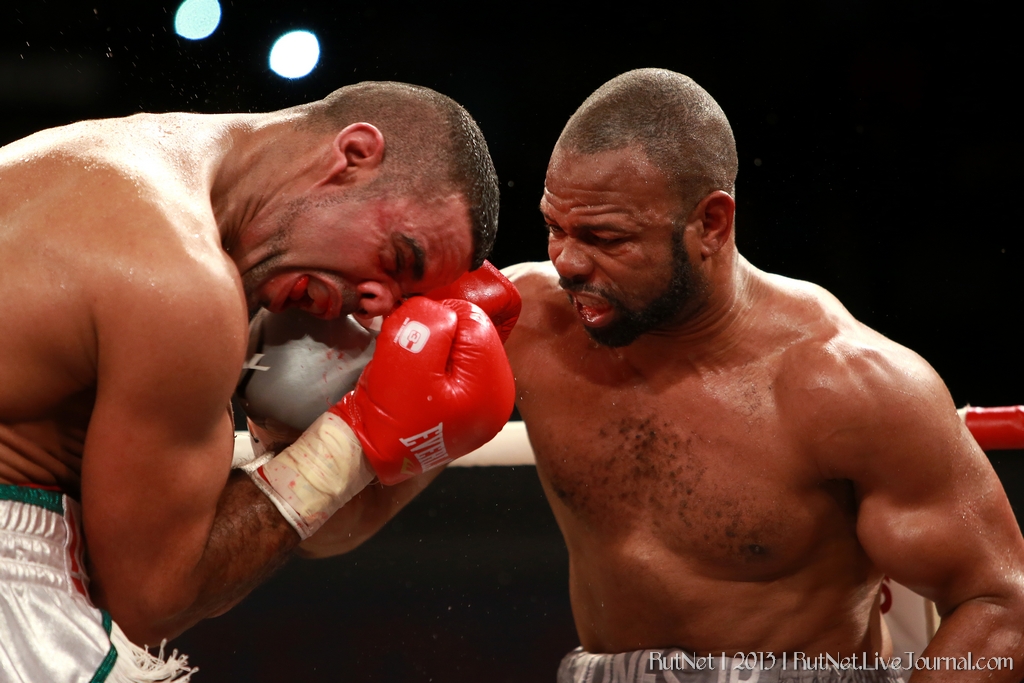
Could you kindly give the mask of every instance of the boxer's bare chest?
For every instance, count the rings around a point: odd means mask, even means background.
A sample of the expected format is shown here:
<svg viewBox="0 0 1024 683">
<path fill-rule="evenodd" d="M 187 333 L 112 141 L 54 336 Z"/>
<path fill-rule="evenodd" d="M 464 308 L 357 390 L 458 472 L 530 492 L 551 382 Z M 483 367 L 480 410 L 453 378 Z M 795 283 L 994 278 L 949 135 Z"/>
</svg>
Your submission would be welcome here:
<svg viewBox="0 0 1024 683">
<path fill-rule="evenodd" d="M 846 525 L 843 508 L 852 516 L 852 501 L 841 484 L 822 481 L 811 459 L 801 452 L 799 436 L 790 433 L 777 400 L 778 360 L 772 356 L 703 372 L 683 371 L 669 363 L 654 376 L 643 376 L 608 360 L 614 353 L 602 349 L 567 360 L 551 352 L 546 362 L 518 369 L 519 409 L 526 422 L 538 462 L 538 470 L 565 528 L 605 544 L 641 539 L 718 571 L 774 573 L 798 564 L 837 524 Z"/>
</svg>

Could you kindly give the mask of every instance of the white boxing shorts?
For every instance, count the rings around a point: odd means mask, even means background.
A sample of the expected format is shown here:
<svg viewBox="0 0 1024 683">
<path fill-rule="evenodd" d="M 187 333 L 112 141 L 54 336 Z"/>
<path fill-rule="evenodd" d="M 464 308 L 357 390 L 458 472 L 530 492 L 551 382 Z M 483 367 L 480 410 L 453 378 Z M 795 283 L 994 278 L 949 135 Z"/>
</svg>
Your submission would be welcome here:
<svg viewBox="0 0 1024 683">
<path fill-rule="evenodd" d="M 131 644 L 106 612 L 93 606 L 88 596 L 88 578 L 84 569 L 79 503 L 60 492 L 47 489 L 0 484 L 0 683 L 137 683 L 155 681 L 187 681 L 191 674 L 186 658 L 174 652 L 167 661 Z"/>
</svg>

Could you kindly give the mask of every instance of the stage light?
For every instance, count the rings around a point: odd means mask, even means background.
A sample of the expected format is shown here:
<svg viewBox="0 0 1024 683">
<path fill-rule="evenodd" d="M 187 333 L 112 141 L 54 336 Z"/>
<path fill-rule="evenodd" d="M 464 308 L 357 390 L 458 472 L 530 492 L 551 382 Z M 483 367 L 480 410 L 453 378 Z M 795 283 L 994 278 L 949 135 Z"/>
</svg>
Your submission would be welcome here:
<svg viewBox="0 0 1024 683">
<path fill-rule="evenodd" d="M 269 59 L 270 67 L 273 71 L 284 78 L 293 79 L 304 77 L 311 72 L 319 60 L 320 50 L 319 44 L 315 35 L 309 31 L 297 30 L 285 34 L 278 38 L 271 50 Z"/>
<path fill-rule="evenodd" d="M 214 32 L 220 23 L 221 15 L 221 7 L 218 0 L 186 0 L 179 7 L 175 14 L 174 25 L 175 31 L 179 36 L 191 40 L 198 40 L 206 38 Z"/>
</svg>

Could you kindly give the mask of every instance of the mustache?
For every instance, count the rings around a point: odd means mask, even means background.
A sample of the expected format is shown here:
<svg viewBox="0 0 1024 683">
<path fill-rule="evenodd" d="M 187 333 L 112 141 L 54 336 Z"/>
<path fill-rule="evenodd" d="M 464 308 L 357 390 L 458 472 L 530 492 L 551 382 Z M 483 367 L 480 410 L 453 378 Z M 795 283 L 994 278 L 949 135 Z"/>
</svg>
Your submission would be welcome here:
<svg viewBox="0 0 1024 683">
<path fill-rule="evenodd" d="M 567 292 L 589 294 L 600 296 L 606 298 L 610 298 L 610 294 L 601 288 L 579 281 L 572 280 L 561 276 L 558 281 L 559 286 Z"/>
<path fill-rule="evenodd" d="M 605 300 L 612 308 L 621 312 L 630 308 L 625 299 L 616 291 L 586 283 L 586 282 L 559 277 L 559 286 L 565 291 L 572 294 L 580 294 L 596 296 Z"/>
</svg>

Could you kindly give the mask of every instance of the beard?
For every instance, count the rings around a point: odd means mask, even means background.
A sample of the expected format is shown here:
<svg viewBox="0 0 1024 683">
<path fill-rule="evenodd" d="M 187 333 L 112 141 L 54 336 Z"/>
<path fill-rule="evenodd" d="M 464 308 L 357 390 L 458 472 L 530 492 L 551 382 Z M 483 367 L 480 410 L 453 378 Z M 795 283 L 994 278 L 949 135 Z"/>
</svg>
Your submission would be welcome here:
<svg viewBox="0 0 1024 683">
<path fill-rule="evenodd" d="M 707 296 L 708 282 L 691 264 L 682 242 L 682 230 L 675 230 L 672 235 L 672 268 L 668 282 L 663 291 L 643 307 L 631 307 L 622 298 L 602 289 L 560 278 L 559 283 L 565 291 L 594 294 L 603 297 L 615 312 L 615 318 L 610 324 L 595 328 L 583 326 L 591 338 L 599 344 L 609 347 L 621 347 L 629 345 L 642 335 L 681 320 L 685 311 L 691 308 L 690 315 L 698 310 Z"/>
</svg>

